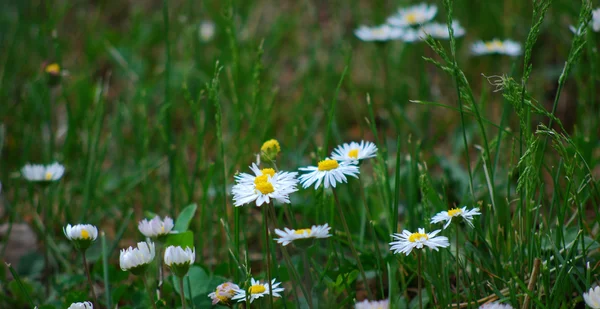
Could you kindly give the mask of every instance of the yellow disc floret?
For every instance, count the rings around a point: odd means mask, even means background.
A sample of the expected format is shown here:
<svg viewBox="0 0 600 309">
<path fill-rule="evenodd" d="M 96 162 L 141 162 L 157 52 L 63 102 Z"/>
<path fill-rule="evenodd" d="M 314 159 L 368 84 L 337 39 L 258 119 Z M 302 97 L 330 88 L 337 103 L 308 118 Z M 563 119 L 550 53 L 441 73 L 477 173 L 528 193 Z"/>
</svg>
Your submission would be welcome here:
<svg viewBox="0 0 600 309">
<path fill-rule="evenodd" d="M 448 211 L 448 216 L 453 217 L 462 213 L 462 209 L 458 208 L 455 208 Z"/>
<path fill-rule="evenodd" d="M 272 193 L 275 191 L 273 186 L 270 182 L 266 181 L 262 182 L 256 183 L 255 184 L 256 189 L 260 191 L 261 193 L 265 195 L 271 193 Z"/>
<path fill-rule="evenodd" d="M 311 229 L 298 229 L 297 231 L 296 229 L 294 233 L 299 235 L 303 235 L 305 233 L 309 234 L 311 233 Z"/>
<path fill-rule="evenodd" d="M 263 285 L 252 285 L 249 290 L 250 294 L 258 294 L 263 293 L 267 290 L 266 289 Z"/>
<path fill-rule="evenodd" d="M 268 181 L 268 178 L 269 176 L 265 174 L 266 175 L 261 175 L 256 177 L 254 181 L 255 184 L 263 183 Z"/>
<path fill-rule="evenodd" d="M 408 240 L 411 242 L 415 242 L 421 240 L 428 240 L 428 235 L 424 233 L 420 233 L 416 232 L 418 233 L 413 233 L 409 236 Z"/>
<path fill-rule="evenodd" d="M 52 180 L 53 174 L 50 172 L 46 172 L 45 176 L 45 180 Z"/>
<path fill-rule="evenodd" d="M 409 24 L 413 24 L 416 23 L 417 19 L 417 14 L 415 13 L 410 13 L 408 14 L 407 14 L 405 18 L 406 18 L 406 20 Z"/>
<path fill-rule="evenodd" d="M 270 160 L 274 160 L 275 158 L 281 150 L 280 145 L 278 141 L 274 139 L 272 139 L 263 143 L 261 147 L 261 153 L 266 159 Z"/>
<path fill-rule="evenodd" d="M 45 67 L 45 72 L 48 73 L 56 75 L 60 73 L 60 67 L 58 64 L 54 63 L 50 64 Z"/>
<path fill-rule="evenodd" d="M 84 229 L 82 229 L 81 232 L 81 238 L 84 239 L 89 239 L 91 238 L 88 231 Z"/>
<path fill-rule="evenodd" d="M 264 175 L 268 175 L 272 177 L 275 175 L 275 170 L 272 168 L 265 168 L 261 170 L 262 174 Z"/>
<path fill-rule="evenodd" d="M 323 160 L 318 163 L 318 170 L 321 171 L 327 171 L 332 170 L 338 168 L 339 165 L 337 161 L 336 160 L 326 159 L 328 160 Z"/>
<path fill-rule="evenodd" d="M 359 150 L 357 149 L 353 149 L 348 152 L 348 157 L 352 158 L 357 159 L 359 154 Z"/>
</svg>

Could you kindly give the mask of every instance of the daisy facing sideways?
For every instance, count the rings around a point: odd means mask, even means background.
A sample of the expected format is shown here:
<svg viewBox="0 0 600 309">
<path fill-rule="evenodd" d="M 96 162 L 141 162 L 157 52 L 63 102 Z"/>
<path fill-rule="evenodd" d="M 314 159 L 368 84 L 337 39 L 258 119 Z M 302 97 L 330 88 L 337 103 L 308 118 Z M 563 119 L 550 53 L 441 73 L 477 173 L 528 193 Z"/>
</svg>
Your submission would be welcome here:
<svg viewBox="0 0 600 309">
<path fill-rule="evenodd" d="M 447 237 L 443 236 L 435 236 L 442 230 L 437 230 L 427 234 L 423 228 L 419 228 L 415 234 L 405 229 L 402 233 L 395 233 L 391 235 L 396 241 L 390 242 L 390 249 L 394 254 L 403 253 L 408 256 L 412 251 L 414 249 L 420 249 L 427 247 L 437 251 L 440 250 L 437 248 L 444 248 L 450 245 Z"/>
<path fill-rule="evenodd" d="M 269 283 L 261 283 L 253 278 L 251 278 L 251 285 L 247 291 L 240 289 L 235 289 L 236 295 L 232 297 L 232 300 L 237 300 L 238 302 L 242 302 L 246 301 L 246 293 L 249 293 L 248 300 L 251 304 L 255 300 L 264 296 L 270 295 L 269 290 Z M 272 289 L 272 297 L 282 297 L 279 293 L 284 291 L 284 288 L 278 286 L 282 283 L 276 281 L 276 279 L 272 279 L 271 283 Z"/>
<path fill-rule="evenodd" d="M 212 305 L 216 305 L 216 304 L 220 303 L 224 305 L 230 305 L 232 297 L 237 293 L 235 291 L 240 289 L 239 286 L 231 282 L 226 282 L 217 286 L 215 291 L 207 295 L 212 299 Z"/>
<path fill-rule="evenodd" d="M 437 6 L 421 3 L 421 4 L 399 9 L 396 14 L 388 18 L 387 21 L 390 25 L 397 27 L 403 27 L 416 26 L 424 24 L 430 21 L 434 18 L 437 13 Z"/>
<path fill-rule="evenodd" d="M 473 217 L 477 215 L 481 215 L 479 208 L 475 208 L 467 211 L 466 206 L 461 208 L 455 208 L 447 211 L 443 211 L 435 215 L 431 220 L 431 224 L 442 222 L 446 222 L 443 229 L 446 229 L 454 219 L 462 219 L 473 229 Z"/>
<path fill-rule="evenodd" d="M 478 41 L 472 44 L 471 49 L 472 54 L 477 55 L 500 54 L 511 56 L 519 56 L 521 53 L 521 44 L 515 41 L 507 39 L 503 41 L 498 39 L 494 39 L 490 41 Z"/>
<path fill-rule="evenodd" d="M 315 238 L 327 238 L 331 236 L 329 232 L 331 228 L 327 224 L 318 226 L 314 225 L 311 228 L 294 230 L 295 229 L 284 228 L 284 230 L 276 229 L 273 231 L 281 238 L 276 238 L 277 242 L 285 246 L 292 242 L 296 240 Z"/>
<path fill-rule="evenodd" d="M 590 288 L 588 292 L 584 293 L 583 292 L 583 297 L 586 304 L 590 307 L 594 309 L 600 309 L 600 286 L 596 286 L 595 288 Z"/>
<path fill-rule="evenodd" d="M 331 187 L 335 188 L 338 182 L 347 183 L 347 176 L 358 178 L 359 173 L 359 168 L 354 163 L 357 161 L 343 161 L 339 162 L 332 159 L 327 158 L 318 163 L 318 166 L 312 166 L 301 168 L 298 170 L 308 172 L 299 177 L 300 182 L 305 189 L 315 184 L 315 191 L 323 182 L 325 188 Z"/>
<path fill-rule="evenodd" d="M 392 27 L 386 24 L 383 25 L 370 27 L 363 25 L 353 31 L 356 37 L 363 41 L 376 41 L 383 42 L 393 40 L 397 40 L 401 38 L 404 32 L 401 28 Z"/>
<path fill-rule="evenodd" d="M 289 194 L 298 191 L 296 186 L 298 182 L 296 178 L 297 172 L 277 172 L 271 168 L 258 169 L 258 165 L 254 164 L 250 167 L 254 175 L 243 173 L 235 176 L 236 182 L 232 189 L 234 204 L 236 207 L 255 202 L 256 206 L 260 206 L 264 203 L 270 203 L 272 198 L 281 203 L 290 203 Z"/>
<path fill-rule="evenodd" d="M 56 181 L 60 179 L 63 175 L 65 170 L 64 166 L 56 162 L 50 165 L 30 164 L 26 164 L 21 170 L 21 174 L 26 180 L 34 182 L 47 182 Z"/>
<path fill-rule="evenodd" d="M 367 141 L 362 141 L 359 143 L 355 142 L 347 143 L 340 145 L 334 149 L 331 155 L 331 158 L 338 161 L 348 161 L 352 162 L 357 160 L 361 160 L 369 158 L 376 157 L 378 150 L 374 143 Z"/>
<path fill-rule="evenodd" d="M 361 302 L 357 302 L 355 305 L 355 309 L 388 309 L 390 308 L 389 301 L 388 299 L 384 300 L 374 301 L 365 300 Z"/>
</svg>

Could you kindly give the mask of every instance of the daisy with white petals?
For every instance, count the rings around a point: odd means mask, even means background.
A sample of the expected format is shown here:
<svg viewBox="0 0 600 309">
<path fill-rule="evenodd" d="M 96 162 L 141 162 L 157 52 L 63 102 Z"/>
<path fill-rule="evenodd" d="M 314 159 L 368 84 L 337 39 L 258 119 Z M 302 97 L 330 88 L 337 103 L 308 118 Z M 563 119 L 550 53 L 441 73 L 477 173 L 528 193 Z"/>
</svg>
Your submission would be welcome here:
<svg viewBox="0 0 600 309">
<path fill-rule="evenodd" d="M 387 300 L 373 301 L 365 300 L 361 302 L 357 302 L 355 305 L 355 309 L 390 309 L 389 300 L 385 299 Z"/>
<path fill-rule="evenodd" d="M 63 175 L 65 170 L 64 166 L 56 162 L 49 165 L 27 164 L 21 169 L 21 173 L 24 178 L 29 181 L 36 182 L 47 182 L 56 181 L 60 179 Z"/>
<path fill-rule="evenodd" d="M 430 35 L 436 39 L 449 39 L 450 35 L 448 29 L 447 24 L 435 23 L 429 23 L 431 24 L 424 25 L 422 29 L 423 32 Z M 461 26 L 459 22 L 453 21 L 451 26 L 453 30 L 454 36 L 456 38 L 461 37 L 465 35 L 465 29 Z"/>
<path fill-rule="evenodd" d="M 329 232 L 331 228 L 326 224 L 324 225 L 313 225 L 311 228 L 294 230 L 295 229 L 284 228 L 284 230 L 276 229 L 274 231 L 280 238 L 275 239 L 279 243 L 285 246 L 294 241 L 295 240 L 315 238 L 327 238 L 331 236 Z"/>
<path fill-rule="evenodd" d="M 171 268 L 171 269 L 178 277 L 182 278 L 186 275 L 188 271 L 190 266 L 194 263 L 195 259 L 195 248 L 190 249 L 189 247 L 183 248 L 179 246 L 170 246 L 165 250 L 164 259 L 164 263 Z"/>
<path fill-rule="evenodd" d="M 584 293 L 583 292 L 583 297 L 586 304 L 590 307 L 594 309 L 600 309 L 600 286 L 596 286 L 595 288 L 590 288 L 588 292 Z"/>
<path fill-rule="evenodd" d="M 272 279 L 271 284 L 272 289 L 272 293 L 270 293 L 269 288 L 269 282 L 263 283 L 251 277 L 251 285 L 247 291 L 239 288 L 235 290 L 236 294 L 231 300 L 237 300 L 238 302 L 242 302 L 246 301 L 246 293 L 248 293 L 248 300 L 251 304 L 255 300 L 264 296 L 272 295 L 274 297 L 282 297 L 279 293 L 284 291 L 284 288 L 278 286 L 282 283 L 276 281 L 276 279 Z"/>
<path fill-rule="evenodd" d="M 230 305 L 232 298 L 236 295 L 236 290 L 240 290 L 239 286 L 231 282 L 226 282 L 216 287 L 216 290 L 208 295 L 212 301 L 212 305 L 216 305 L 216 304 L 220 303 L 224 305 Z"/>
<path fill-rule="evenodd" d="M 327 188 L 331 187 L 335 188 L 338 182 L 347 183 L 347 176 L 351 176 L 357 178 L 360 172 L 358 166 L 355 165 L 356 161 L 344 161 L 340 162 L 327 158 L 318 163 L 318 166 L 311 166 L 303 168 L 299 168 L 300 171 L 304 171 L 309 173 L 304 174 L 299 177 L 299 181 L 305 189 L 315 184 L 314 188 L 317 190 L 323 181 L 324 187 Z"/>
<path fill-rule="evenodd" d="M 453 219 L 463 219 L 472 229 L 473 225 L 473 217 L 477 215 L 481 215 L 478 208 L 467 210 L 465 206 L 461 208 L 455 208 L 447 211 L 443 211 L 435 215 L 431 220 L 431 224 L 433 224 L 446 221 L 443 229 L 445 229 L 449 226 Z"/>
<path fill-rule="evenodd" d="M 600 8 L 598 8 L 592 11 L 592 27 L 595 32 L 600 32 Z"/>
<path fill-rule="evenodd" d="M 173 220 L 168 216 L 161 220 L 160 216 L 156 216 L 150 220 L 145 219 L 141 220 L 138 224 L 138 230 L 145 236 L 150 238 L 154 238 L 167 235 L 171 232 L 174 226 Z"/>
<path fill-rule="evenodd" d="M 127 249 L 122 249 L 120 252 L 120 266 L 123 271 L 131 271 L 133 274 L 138 275 L 142 274 L 146 269 L 148 265 L 152 262 L 155 256 L 155 247 L 154 243 L 139 242 L 136 248 L 130 247 Z"/>
<path fill-rule="evenodd" d="M 480 306 L 479 309 L 513 309 L 513 307 L 511 305 L 507 304 L 502 304 L 498 302 L 494 302 L 486 304 Z"/>
<path fill-rule="evenodd" d="M 298 182 L 296 178 L 297 172 L 277 172 L 271 168 L 259 169 L 257 165 L 253 164 L 250 168 L 255 175 L 244 173 L 235 176 L 236 184 L 232 189 L 234 204 L 236 207 L 255 202 L 256 206 L 260 206 L 264 203 L 270 203 L 272 198 L 281 203 L 290 203 L 289 194 L 298 191 L 296 186 Z"/>
<path fill-rule="evenodd" d="M 331 155 L 331 158 L 338 161 L 349 161 L 353 162 L 357 160 L 364 160 L 364 159 L 376 157 L 378 149 L 374 143 L 364 140 L 359 143 L 355 142 L 347 143 L 340 145 L 334 149 Z"/>
<path fill-rule="evenodd" d="M 92 302 L 86 301 L 84 302 L 79 302 L 73 303 L 67 308 L 70 309 L 93 309 L 93 305 Z"/>
<path fill-rule="evenodd" d="M 507 39 L 503 41 L 498 39 L 494 39 L 490 41 L 478 41 L 472 44 L 471 48 L 471 52 L 476 55 L 501 54 L 511 56 L 518 56 L 522 53 L 521 44 L 515 41 Z"/>
<path fill-rule="evenodd" d="M 421 3 L 421 4 L 408 7 L 404 8 L 400 8 L 396 14 L 388 18 L 387 21 L 390 25 L 397 27 L 402 27 L 415 26 L 427 23 L 433 19 L 437 13 L 437 6 Z"/>
<path fill-rule="evenodd" d="M 437 230 L 427 234 L 423 228 L 419 228 L 415 234 L 405 229 L 402 233 L 395 233 L 391 235 L 396 241 L 390 242 L 391 248 L 389 249 L 396 254 L 399 253 L 403 253 L 408 256 L 412 251 L 414 249 L 422 249 L 424 246 L 438 251 L 438 248 L 444 248 L 450 245 L 447 237 L 443 236 L 435 236 L 442 230 Z"/>
<path fill-rule="evenodd" d="M 96 240 L 98 235 L 98 230 L 95 226 L 88 224 L 79 224 L 73 225 L 69 224 L 65 227 L 63 227 L 63 231 L 66 237 L 71 241 L 72 241 L 76 248 L 80 250 L 86 250 L 90 246 L 92 242 Z"/>
<path fill-rule="evenodd" d="M 377 41 L 382 42 L 401 39 L 404 33 L 404 30 L 400 28 L 392 27 L 386 24 L 383 25 L 370 27 L 368 26 L 362 25 L 358 28 L 354 30 L 354 34 L 362 41 Z"/>
</svg>

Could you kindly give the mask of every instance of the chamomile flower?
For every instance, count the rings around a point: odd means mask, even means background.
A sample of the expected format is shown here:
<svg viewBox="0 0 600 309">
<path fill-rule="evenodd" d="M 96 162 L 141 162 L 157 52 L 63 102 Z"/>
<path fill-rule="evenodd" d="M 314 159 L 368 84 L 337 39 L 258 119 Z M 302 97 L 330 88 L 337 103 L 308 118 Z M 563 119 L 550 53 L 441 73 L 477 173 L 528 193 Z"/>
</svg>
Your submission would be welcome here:
<svg viewBox="0 0 600 309">
<path fill-rule="evenodd" d="M 381 42 L 400 39 L 405 31 L 401 28 L 391 27 L 386 24 L 372 27 L 362 25 L 358 28 L 354 30 L 354 34 L 362 41 L 377 41 Z"/>
<path fill-rule="evenodd" d="M 264 296 L 267 296 L 271 294 L 269 291 L 269 282 L 262 283 L 255 279 L 251 277 L 251 285 L 247 291 L 239 288 L 235 289 L 236 295 L 231 299 L 240 302 L 246 301 L 246 293 L 248 293 L 249 301 L 251 303 L 255 300 Z M 271 284 L 273 297 L 282 297 L 279 293 L 284 291 L 284 288 L 278 286 L 282 283 L 276 281 L 276 279 L 272 279 Z"/>
<path fill-rule="evenodd" d="M 600 286 L 596 286 L 595 288 L 590 288 L 588 292 L 587 293 L 583 293 L 583 297 L 586 304 L 590 307 L 594 309 L 600 309 Z"/>
<path fill-rule="evenodd" d="M 512 56 L 519 56 L 522 51 L 521 44 L 515 41 L 507 39 L 503 41 L 498 39 L 494 39 L 490 41 L 478 41 L 472 44 L 471 48 L 471 52 L 475 55 L 502 54 Z"/>
<path fill-rule="evenodd" d="M 36 182 L 47 182 L 56 181 L 60 179 L 63 175 L 65 170 L 64 166 L 56 162 L 49 165 L 27 164 L 21 169 L 21 173 L 24 178 L 29 181 Z"/>
<path fill-rule="evenodd" d="M 433 5 L 429 5 L 425 3 L 404 8 L 400 8 L 396 14 L 388 18 L 387 21 L 390 25 L 397 27 L 415 26 L 427 23 L 433 19 L 437 13 L 437 6 Z"/>
<path fill-rule="evenodd" d="M 318 166 L 311 166 L 298 169 L 301 171 L 309 172 L 299 177 L 299 181 L 305 189 L 315 184 L 315 189 L 316 191 L 323 181 L 325 189 L 331 187 L 335 188 L 338 182 L 347 183 L 347 176 L 351 176 L 357 178 L 360 172 L 358 166 L 355 165 L 356 161 L 344 161 L 340 162 L 327 158 L 318 163 Z"/>
<path fill-rule="evenodd" d="M 513 307 L 511 305 L 507 304 L 502 304 L 498 302 L 494 302 L 486 304 L 480 306 L 479 309 L 513 309 Z"/>
<path fill-rule="evenodd" d="M 138 275 L 142 274 L 146 269 L 149 264 L 154 260 L 155 254 L 155 246 L 153 242 L 148 243 L 146 242 L 139 242 L 136 247 L 130 247 L 126 249 L 122 249 L 120 252 L 120 266 L 123 271 L 131 271 L 133 274 Z"/>
<path fill-rule="evenodd" d="M 244 173 L 235 176 L 236 182 L 232 189 L 234 204 L 236 207 L 255 202 L 256 206 L 260 206 L 264 203 L 270 203 L 272 198 L 281 203 L 290 203 L 289 194 L 298 191 L 296 186 L 298 182 L 296 178 L 297 172 L 275 172 L 275 170 L 270 168 L 260 169 L 254 164 L 250 167 L 256 176 Z"/>
<path fill-rule="evenodd" d="M 166 248 L 164 255 L 164 262 L 173 272 L 176 276 L 180 278 L 184 277 L 187 273 L 190 266 L 194 263 L 195 259 L 195 248 L 190 249 L 189 247 L 183 248 L 179 246 L 170 246 Z"/>
<path fill-rule="evenodd" d="M 63 231 L 65 235 L 74 245 L 77 249 L 82 250 L 86 250 L 90 246 L 92 242 L 96 240 L 98 235 L 98 231 L 96 227 L 92 225 L 88 224 L 79 224 L 73 225 L 69 224 L 65 227 L 63 227 Z"/>
<path fill-rule="evenodd" d="M 374 143 L 367 141 L 362 141 L 359 143 L 355 142 L 347 143 L 340 145 L 334 149 L 331 155 L 331 158 L 338 161 L 354 161 L 361 160 L 369 158 L 376 157 L 378 150 Z"/>
<path fill-rule="evenodd" d="M 295 229 L 284 228 L 284 230 L 276 229 L 274 231 L 280 238 L 275 239 L 279 243 L 285 246 L 294 241 L 295 240 L 315 238 L 326 238 L 331 236 L 329 232 L 331 228 L 326 224 L 324 225 L 314 225 L 310 228 L 294 230 Z"/>
<path fill-rule="evenodd" d="M 427 234 L 423 228 L 419 228 L 415 234 L 405 229 L 401 234 L 397 233 L 390 235 L 397 241 L 390 242 L 391 248 L 389 249 L 396 254 L 399 253 L 403 253 L 408 256 L 413 249 L 421 249 L 425 246 L 438 251 L 438 248 L 444 248 L 450 245 L 447 237 L 443 236 L 435 236 L 442 230 L 437 230 Z"/>
<path fill-rule="evenodd" d="M 446 221 L 445 225 L 444 225 L 443 229 L 446 229 L 450 224 L 454 218 L 458 219 L 462 219 L 471 227 L 473 227 L 473 222 L 472 224 L 473 217 L 477 215 L 481 215 L 478 208 L 467 210 L 465 206 L 461 208 L 455 208 L 447 211 L 443 211 L 435 215 L 431 220 L 431 224 L 433 224 L 441 222 Z"/>
<path fill-rule="evenodd" d="M 198 33 L 199 37 L 202 42 L 207 42 L 209 41 L 214 37 L 216 30 L 215 24 L 211 21 L 202 21 L 198 29 Z"/>
<path fill-rule="evenodd" d="M 226 305 L 229 305 L 231 301 L 233 296 L 236 294 L 236 290 L 240 290 L 239 286 L 231 282 L 226 282 L 216 287 L 216 290 L 208 295 L 212 300 L 212 305 L 215 305 L 219 303 Z"/>
<path fill-rule="evenodd" d="M 70 309 L 93 309 L 93 303 L 88 301 L 84 301 L 86 302 L 79 302 L 73 303 L 67 308 Z"/>
<path fill-rule="evenodd" d="M 145 219 L 141 220 L 138 224 L 138 230 L 145 236 L 150 238 L 154 238 L 166 235 L 170 233 L 174 226 L 173 220 L 168 216 L 161 220 L 160 216 L 156 216 L 150 220 Z"/>
<path fill-rule="evenodd" d="M 439 23 L 431 23 L 423 26 L 422 29 L 423 32 L 430 35 L 434 38 L 439 39 L 449 39 L 450 37 L 447 25 Z M 455 38 L 461 37 L 465 35 L 465 29 L 461 26 L 459 22 L 453 21 L 452 26 L 451 24 L 454 34 Z"/>
<path fill-rule="evenodd" d="M 361 302 L 357 302 L 355 305 L 355 309 L 390 309 L 389 300 L 385 300 L 373 301 L 365 300 Z"/>
</svg>

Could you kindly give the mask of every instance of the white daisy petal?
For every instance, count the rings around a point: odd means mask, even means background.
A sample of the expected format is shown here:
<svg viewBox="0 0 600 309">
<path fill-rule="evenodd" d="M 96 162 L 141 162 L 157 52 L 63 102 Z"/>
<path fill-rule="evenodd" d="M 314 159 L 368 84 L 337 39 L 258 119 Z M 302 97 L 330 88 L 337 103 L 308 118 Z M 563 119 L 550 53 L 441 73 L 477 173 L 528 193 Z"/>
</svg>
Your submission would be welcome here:
<svg viewBox="0 0 600 309">
<path fill-rule="evenodd" d="M 265 203 L 270 203 L 272 198 L 281 203 L 290 203 L 289 194 L 297 191 L 297 185 L 298 181 L 296 178 L 297 172 L 277 172 L 271 168 L 260 169 L 254 162 L 250 168 L 255 175 L 242 173 L 235 176 L 236 183 L 232 189 L 234 204 L 236 207 L 255 202 L 256 206 L 260 206 Z"/>
<path fill-rule="evenodd" d="M 396 254 L 401 253 L 408 255 L 412 252 L 413 249 L 420 249 L 426 246 L 431 249 L 438 250 L 439 247 L 444 248 L 450 245 L 447 237 L 443 236 L 436 236 L 441 230 L 437 230 L 427 234 L 423 228 L 419 228 L 418 232 L 412 233 L 409 231 L 405 230 L 400 234 L 396 233 L 391 235 L 396 241 L 388 243 L 391 245 L 390 250 Z"/>
<path fill-rule="evenodd" d="M 274 239 L 279 243 L 285 246 L 294 241 L 295 240 L 307 239 L 316 238 L 327 238 L 333 235 L 329 234 L 330 228 L 327 223 L 323 225 L 314 225 L 310 228 L 306 229 L 300 229 L 296 230 L 292 229 L 284 228 L 284 230 L 276 229 L 273 231 L 281 238 Z"/>
<path fill-rule="evenodd" d="M 360 40 L 365 41 L 387 41 L 400 39 L 402 37 L 404 30 L 400 28 L 391 27 L 386 24 L 378 26 L 370 27 L 362 25 L 353 32 Z"/>
<path fill-rule="evenodd" d="M 64 166 L 56 162 L 55 163 L 48 165 L 26 164 L 21 170 L 21 174 L 26 180 L 34 182 L 48 182 L 60 180 L 63 175 L 65 170 Z"/>
<path fill-rule="evenodd" d="M 443 211 L 435 215 L 431 220 L 431 224 L 439 223 L 441 222 L 445 222 L 443 229 L 445 229 L 449 226 L 453 219 L 453 218 L 460 219 L 464 220 L 470 227 L 474 227 L 473 222 L 473 217 L 477 215 L 481 215 L 479 208 L 475 208 L 467 211 L 466 206 L 461 208 L 455 208 L 448 211 Z"/>
<path fill-rule="evenodd" d="M 314 184 L 315 191 L 323 183 L 325 188 L 331 187 L 335 188 L 338 182 L 347 183 L 347 175 L 358 178 L 359 168 L 354 164 L 358 161 L 339 161 L 327 158 L 318 163 L 318 167 L 308 167 L 298 169 L 301 171 L 307 171 L 308 173 L 303 174 L 298 178 L 304 189 L 311 187 Z"/>
<path fill-rule="evenodd" d="M 272 289 L 272 293 L 269 292 L 269 282 L 262 283 L 255 279 L 251 277 L 251 284 L 247 291 L 239 288 L 233 290 L 237 293 L 230 299 L 239 301 L 237 302 L 242 302 L 246 301 L 246 296 L 248 293 L 248 300 L 250 304 L 255 300 L 262 297 L 267 296 L 271 293 L 273 297 L 282 297 L 279 293 L 284 291 L 284 288 L 278 286 L 282 283 L 277 283 L 276 279 L 272 279 L 271 284 Z"/>
<path fill-rule="evenodd" d="M 471 45 L 471 50 L 472 54 L 477 55 L 500 54 L 511 56 L 515 57 L 520 55 L 522 51 L 521 44 L 515 41 L 509 40 L 504 40 L 494 39 L 490 41 L 477 41 Z"/>
<path fill-rule="evenodd" d="M 600 309 L 600 286 L 596 286 L 595 288 L 590 288 L 588 292 L 584 293 L 583 292 L 583 297 L 586 304 L 590 307 L 594 309 Z"/>
<path fill-rule="evenodd" d="M 437 6 L 433 5 L 429 5 L 425 3 L 420 4 L 404 8 L 400 8 L 396 14 L 388 18 L 387 21 L 391 26 L 400 27 L 415 26 L 424 24 L 430 21 L 434 18 L 437 13 Z"/>
</svg>

